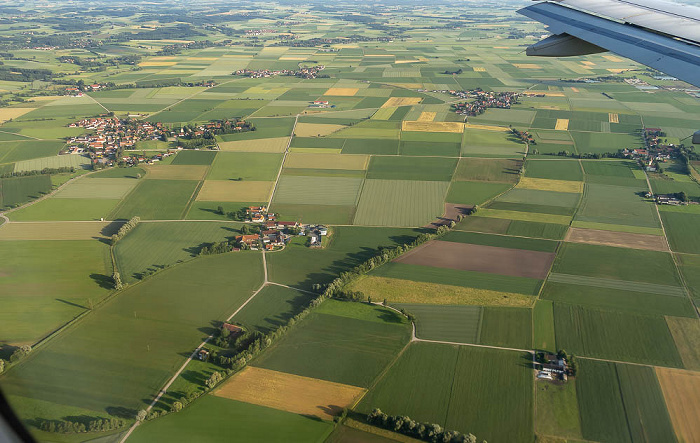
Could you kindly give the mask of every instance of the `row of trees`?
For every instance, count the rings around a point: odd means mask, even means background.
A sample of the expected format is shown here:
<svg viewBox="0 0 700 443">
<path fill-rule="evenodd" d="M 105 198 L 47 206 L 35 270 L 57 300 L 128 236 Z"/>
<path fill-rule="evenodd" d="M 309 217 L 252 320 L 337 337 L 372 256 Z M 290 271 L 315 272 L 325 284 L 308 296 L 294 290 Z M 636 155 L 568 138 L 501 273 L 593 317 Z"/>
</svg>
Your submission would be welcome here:
<svg viewBox="0 0 700 443">
<path fill-rule="evenodd" d="M 44 168 L 41 170 L 34 170 L 26 171 L 10 172 L 4 173 L 0 175 L 0 178 L 5 178 L 18 177 L 38 175 L 51 175 L 61 173 L 71 173 L 75 172 L 75 167 L 61 167 L 59 168 Z"/>
<path fill-rule="evenodd" d="M 134 216 L 128 221 L 123 225 L 120 228 L 117 233 L 112 235 L 111 240 L 112 245 L 116 245 L 117 242 L 123 238 L 132 230 L 137 226 L 140 221 L 140 217 Z"/>
<path fill-rule="evenodd" d="M 99 418 L 97 419 L 88 421 L 87 424 L 79 421 L 65 420 L 42 420 L 38 428 L 46 432 L 71 434 L 69 433 L 101 432 L 121 429 L 127 425 L 124 420 L 116 418 Z"/>
<path fill-rule="evenodd" d="M 457 431 L 443 429 L 440 425 L 426 422 L 422 423 L 414 420 L 407 416 L 390 416 L 378 409 L 374 409 L 371 413 L 367 415 L 367 422 L 372 425 L 377 426 L 418 439 L 429 442 L 456 443 L 477 443 L 477 437 L 470 433 L 464 434 Z M 483 443 L 487 443 L 484 439 Z"/>
</svg>

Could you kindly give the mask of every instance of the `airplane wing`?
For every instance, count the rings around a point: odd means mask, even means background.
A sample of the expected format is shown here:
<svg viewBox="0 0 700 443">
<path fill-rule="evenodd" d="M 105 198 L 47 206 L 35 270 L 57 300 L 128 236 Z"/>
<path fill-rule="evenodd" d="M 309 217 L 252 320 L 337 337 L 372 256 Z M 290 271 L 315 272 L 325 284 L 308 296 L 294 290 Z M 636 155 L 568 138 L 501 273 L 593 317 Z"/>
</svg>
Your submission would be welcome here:
<svg viewBox="0 0 700 443">
<path fill-rule="evenodd" d="M 545 24 L 553 35 L 527 48 L 526 55 L 555 57 L 581 55 L 609 51 L 638 62 L 700 87 L 700 8 L 693 6 L 659 0 L 547 0 L 518 10 L 521 14 Z"/>
</svg>

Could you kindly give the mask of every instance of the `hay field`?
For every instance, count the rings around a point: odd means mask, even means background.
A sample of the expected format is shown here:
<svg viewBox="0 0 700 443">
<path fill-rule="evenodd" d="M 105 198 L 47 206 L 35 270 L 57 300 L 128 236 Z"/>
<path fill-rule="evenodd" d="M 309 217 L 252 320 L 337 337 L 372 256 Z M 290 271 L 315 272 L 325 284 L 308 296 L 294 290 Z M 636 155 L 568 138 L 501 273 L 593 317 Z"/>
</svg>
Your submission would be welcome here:
<svg viewBox="0 0 700 443">
<path fill-rule="evenodd" d="M 147 62 L 143 62 L 139 63 L 139 66 L 146 67 L 166 67 L 173 66 L 178 64 L 178 62 L 158 61 L 145 61 Z"/>
<path fill-rule="evenodd" d="M 402 121 L 402 131 L 434 132 L 462 133 L 464 128 L 464 124 L 457 122 L 444 122 L 422 121 Z"/>
<path fill-rule="evenodd" d="M 231 141 L 219 142 L 219 147 L 221 151 L 236 152 L 252 152 L 275 153 L 280 153 L 285 151 L 289 142 L 289 137 L 285 137 L 267 138 L 248 140 Z"/>
<path fill-rule="evenodd" d="M 378 109 L 371 117 L 372 120 L 388 120 L 394 113 L 399 108 L 395 107 L 385 107 Z"/>
<path fill-rule="evenodd" d="M 475 66 L 477 67 L 473 67 L 473 71 L 476 72 L 487 72 L 487 71 L 485 67 Z"/>
<path fill-rule="evenodd" d="M 489 125 L 475 124 L 469 123 L 465 123 L 463 124 L 465 129 L 477 129 L 493 131 L 504 132 L 510 132 L 509 128 L 499 126 Z"/>
<path fill-rule="evenodd" d="M 351 285 L 349 289 L 360 291 L 376 300 L 386 299 L 392 303 L 428 304 L 433 305 L 463 305 L 531 307 L 535 300 L 532 296 L 521 294 L 443 284 L 374 276 L 365 276 Z"/>
<path fill-rule="evenodd" d="M 420 103 L 423 98 L 417 97 L 390 97 L 380 108 L 387 108 L 403 106 L 412 106 Z"/>
<path fill-rule="evenodd" d="M 603 55 L 602 57 L 606 59 L 607 60 L 614 62 L 622 62 L 623 60 L 618 57 L 609 55 Z"/>
<path fill-rule="evenodd" d="M 0 240 L 89 240 L 97 238 L 105 238 L 110 236 L 115 233 L 122 224 L 119 222 L 11 222 L 0 226 Z"/>
<path fill-rule="evenodd" d="M 682 441 L 689 442 L 700 441 L 700 373 L 676 369 L 656 367 L 656 374 L 662 389 L 663 394 L 672 423 L 677 435 Z"/>
<path fill-rule="evenodd" d="M 330 420 L 341 412 L 343 408 L 351 406 L 366 390 L 358 387 L 256 367 L 248 366 L 213 393 L 217 396 L 312 417 L 316 417 L 326 420 Z"/>
<path fill-rule="evenodd" d="M 148 179 L 171 180 L 203 180 L 209 167 L 208 165 L 157 165 L 145 167 Z"/>
<path fill-rule="evenodd" d="M 322 153 L 293 152 L 288 155 L 284 165 L 285 168 L 325 169 L 346 170 L 366 170 L 369 162 L 369 156 L 365 155 Z"/>
<path fill-rule="evenodd" d="M 619 114 L 615 113 L 609 113 L 608 115 L 609 119 L 609 123 L 619 123 Z"/>
<path fill-rule="evenodd" d="M 419 122 L 433 122 L 437 114 L 436 112 L 423 111 L 425 112 L 421 112 L 421 113 L 417 120 Z"/>
<path fill-rule="evenodd" d="M 34 110 L 36 108 L 2 108 L 0 111 L 0 123 L 3 123 L 11 119 L 17 118 L 29 112 Z"/>
<path fill-rule="evenodd" d="M 568 130 L 569 124 L 569 119 L 557 119 L 555 126 L 555 130 L 560 130 L 564 131 Z"/>
<path fill-rule="evenodd" d="M 201 201 L 228 202 L 249 202 L 268 201 L 273 188 L 274 182 L 268 181 L 241 181 L 219 180 L 206 180 L 198 194 L 196 200 Z"/>
<path fill-rule="evenodd" d="M 519 188 L 537 190 L 552 191 L 574 193 L 579 193 L 583 192 L 583 182 L 563 180 L 546 179 L 526 177 L 522 177 L 517 186 Z"/>
<path fill-rule="evenodd" d="M 326 136 L 338 131 L 347 127 L 346 125 L 330 124 L 304 123 L 298 123 L 295 128 L 294 132 L 297 137 L 321 137 Z"/>
<path fill-rule="evenodd" d="M 72 182 L 55 194 L 54 198 L 63 199 L 67 198 L 72 199 L 76 198 L 81 199 L 91 199 L 95 198 L 104 199 L 120 199 L 127 195 L 136 185 L 140 183 L 139 180 L 128 178 L 104 178 L 102 179 L 84 179 Z"/>
<path fill-rule="evenodd" d="M 354 96 L 359 90 L 359 88 L 354 88 L 332 87 L 327 90 L 323 95 L 330 96 Z"/>
</svg>

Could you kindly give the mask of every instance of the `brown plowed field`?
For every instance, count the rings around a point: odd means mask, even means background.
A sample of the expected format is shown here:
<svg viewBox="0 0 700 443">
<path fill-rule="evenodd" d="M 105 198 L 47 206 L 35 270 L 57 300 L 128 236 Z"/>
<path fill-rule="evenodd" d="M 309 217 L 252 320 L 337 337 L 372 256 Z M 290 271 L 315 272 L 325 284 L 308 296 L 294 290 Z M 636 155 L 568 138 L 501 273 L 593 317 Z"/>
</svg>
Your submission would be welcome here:
<svg viewBox="0 0 700 443">
<path fill-rule="evenodd" d="M 663 393 L 673 426 L 680 441 L 688 443 L 700 441 L 700 373 L 676 369 L 656 367 L 656 373 Z"/>
<path fill-rule="evenodd" d="M 555 257 L 554 253 L 523 250 L 461 243 L 437 241 L 431 241 L 398 258 L 396 262 L 419 265 L 505 275 L 541 279 L 545 278 Z"/>
<path fill-rule="evenodd" d="M 344 408 L 351 406 L 366 390 L 362 388 L 255 367 L 249 366 L 238 374 L 234 376 L 213 393 L 217 396 L 227 398 L 299 414 L 318 417 L 325 420 L 330 420 Z"/>
<path fill-rule="evenodd" d="M 590 229 L 576 228 L 571 227 L 566 236 L 565 241 L 570 242 L 594 244 L 629 248 L 662 251 L 669 251 L 664 237 L 655 235 L 620 232 Z"/>
</svg>

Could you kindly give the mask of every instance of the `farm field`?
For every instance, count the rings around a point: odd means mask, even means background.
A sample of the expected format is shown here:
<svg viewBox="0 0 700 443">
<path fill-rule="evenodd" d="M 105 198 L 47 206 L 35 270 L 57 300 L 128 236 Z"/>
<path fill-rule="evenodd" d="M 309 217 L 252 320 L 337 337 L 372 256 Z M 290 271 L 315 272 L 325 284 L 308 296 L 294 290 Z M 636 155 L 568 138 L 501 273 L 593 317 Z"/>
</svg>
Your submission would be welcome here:
<svg viewBox="0 0 700 443">
<path fill-rule="evenodd" d="M 21 365 L 21 371 L 11 371 L 3 377 L 3 389 L 28 420 L 61 418 L 62 407 L 80 406 L 100 416 L 108 408 L 120 407 L 129 410 L 138 409 L 155 394 L 157 389 L 184 360 L 183 354 L 188 355 L 207 333 L 211 322 L 224 318 L 250 296 L 261 282 L 263 273 L 259 253 L 243 253 L 207 257 L 163 272 L 140 285 L 131 287 L 53 341 L 51 347 L 36 351 L 30 360 Z M 202 291 L 206 300 L 190 297 L 192 291 Z M 61 371 L 55 370 L 56 361 L 61 361 Z M 111 374 L 109 383 L 105 383 L 105 373 Z"/>
<path fill-rule="evenodd" d="M 449 429 L 472 433 L 480 438 L 496 441 L 533 441 L 533 418 L 532 377 L 529 370 L 519 364 L 520 359 L 528 359 L 527 354 L 505 351 L 424 343 L 413 343 L 372 391 L 366 395 L 358 406 L 359 411 L 365 412 L 377 407 L 390 414 L 405 414 L 417 420 L 438 423 Z M 506 402 L 500 401 L 501 395 L 508 395 L 510 400 Z M 510 417 L 505 423 L 495 417 Z M 486 416 L 494 419 L 484 420 Z"/>
<path fill-rule="evenodd" d="M 433 181 L 389 180 L 382 180 L 368 179 L 364 183 L 360 196 L 354 221 L 355 225 L 382 226 L 423 226 L 442 215 L 444 210 L 443 202 L 449 186 L 449 182 Z"/>
<path fill-rule="evenodd" d="M 129 219 L 135 216 L 139 216 L 143 219 L 178 219 L 182 218 L 184 208 L 195 192 L 197 185 L 196 181 L 174 180 L 143 180 L 111 213 L 111 219 Z"/>
</svg>

